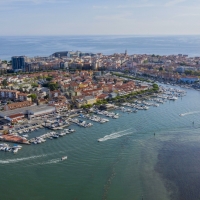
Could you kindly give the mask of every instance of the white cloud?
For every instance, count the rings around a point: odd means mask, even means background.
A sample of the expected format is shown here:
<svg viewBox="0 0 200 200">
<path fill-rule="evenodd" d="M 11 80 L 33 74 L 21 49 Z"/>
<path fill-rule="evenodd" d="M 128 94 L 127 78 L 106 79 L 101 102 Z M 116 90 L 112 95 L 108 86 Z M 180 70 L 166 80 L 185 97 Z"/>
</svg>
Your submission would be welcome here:
<svg viewBox="0 0 200 200">
<path fill-rule="evenodd" d="M 187 0 L 172 0 L 168 2 L 165 4 L 166 7 L 171 6 L 178 4 L 179 4 L 186 1 Z"/>
</svg>

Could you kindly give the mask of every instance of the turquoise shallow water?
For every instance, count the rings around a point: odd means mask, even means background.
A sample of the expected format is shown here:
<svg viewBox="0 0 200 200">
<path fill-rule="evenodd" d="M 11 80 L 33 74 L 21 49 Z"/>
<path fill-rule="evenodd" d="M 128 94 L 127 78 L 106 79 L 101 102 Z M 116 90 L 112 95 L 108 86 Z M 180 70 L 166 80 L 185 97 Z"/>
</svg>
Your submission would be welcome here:
<svg viewBox="0 0 200 200">
<path fill-rule="evenodd" d="M 156 200 L 183 199 L 198 199 L 200 182 L 198 178 L 200 171 L 200 161 L 198 153 L 200 145 L 200 122 L 199 117 L 200 105 L 199 101 L 200 97 L 200 93 L 193 90 L 187 90 L 187 96 L 174 102 L 168 102 L 158 107 L 152 107 L 147 111 L 140 111 L 135 114 L 120 113 L 120 118 L 115 120 L 111 118 L 110 122 L 103 124 L 94 123 L 93 127 L 85 129 L 74 125 L 70 126 L 77 132 L 55 140 L 50 140 L 43 144 L 39 145 L 23 146 L 23 149 L 16 154 L 0 152 L 0 169 L 1 171 L 0 182 L 1 200 L 29 199 L 40 200 L 47 199 L 51 200 L 58 199 L 76 199 L 83 200 L 106 199 L 110 200 L 114 199 L 119 200 L 124 199 L 128 200 L 137 199 L 152 199 Z M 97 139 L 102 138 L 113 133 L 112 138 L 103 142 L 97 142 Z M 67 155 L 68 159 L 64 161 L 60 161 L 60 157 Z M 189 113 L 182 117 L 178 116 L 181 113 Z M 32 136 L 39 134 L 33 131 Z M 41 133 L 47 132 L 44 128 Z M 157 133 L 154 138 L 153 132 Z"/>
</svg>

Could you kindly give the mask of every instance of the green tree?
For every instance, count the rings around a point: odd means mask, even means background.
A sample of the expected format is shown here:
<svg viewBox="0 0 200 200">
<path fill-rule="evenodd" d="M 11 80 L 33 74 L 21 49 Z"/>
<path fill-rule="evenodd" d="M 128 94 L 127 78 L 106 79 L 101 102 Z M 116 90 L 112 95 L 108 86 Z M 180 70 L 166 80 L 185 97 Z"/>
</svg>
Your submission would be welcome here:
<svg viewBox="0 0 200 200">
<path fill-rule="evenodd" d="M 50 76 L 45 79 L 48 81 L 52 81 L 53 79 L 54 78 Z"/>
<path fill-rule="evenodd" d="M 49 83 L 48 86 L 51 91 L 57 90 L 58 88 L 58 84 L 56 83 Z"/>
<path fill-rule="evenodd" d="M 31 101 L 35 101 L 37 99 L 37 95 L 35 94 L 31 94 L 27 96 L 29 97 L 33 100 Z"/>
<path fill-rule="evenodd" d="M 3 87 L 4 86 L 7 86 L 8 84 L 7 80 L 5 78 L 2 82 Z"/>
<path fill-rule="evenodd" d="M 38 87 L 38 84 L 37 83 L 33 83 L 30 85 L 34 88 Z"/>
</svg>

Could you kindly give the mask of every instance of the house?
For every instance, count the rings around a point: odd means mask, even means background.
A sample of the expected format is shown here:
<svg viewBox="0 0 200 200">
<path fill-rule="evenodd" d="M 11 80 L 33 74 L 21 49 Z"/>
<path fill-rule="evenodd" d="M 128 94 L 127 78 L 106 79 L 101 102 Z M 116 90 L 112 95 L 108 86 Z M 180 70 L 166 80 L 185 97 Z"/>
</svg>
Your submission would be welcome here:
<svg viewBox="0 0 200 200">
<path fill-rule="evenodd" d="M 86 96 L 84 99 L 86 104 L 89 104 L 94 105 L 92 104 L 96 103 L 96 98 L 93 96 Z"/>
<path fill-rule="evenodd" d="M 117 93 L 113 92 L 109 94 L 109 98 L 113 98 L 117 97 Z"/>
</svg>

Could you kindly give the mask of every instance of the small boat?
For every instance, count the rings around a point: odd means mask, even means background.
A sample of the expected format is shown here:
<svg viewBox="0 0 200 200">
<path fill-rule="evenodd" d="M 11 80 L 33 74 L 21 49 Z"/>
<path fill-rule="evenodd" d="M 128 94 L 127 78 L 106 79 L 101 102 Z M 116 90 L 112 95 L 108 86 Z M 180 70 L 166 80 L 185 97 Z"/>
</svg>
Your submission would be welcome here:
<svg viewBox="0 0 200 200">
<path fill-rule="evenodd" d="M 68 159 L 67 158 L 67 156 L 63 156 L 61 159 L 61 161 Z"/>
<path fill-rule="evenodd" d="M 51 137 L 56 138 L 60 137 L 56 134 Z"/>
<path fill-rule="evenodd" d="M 63 136 L 67 134 L 65 132 L 61 132 L 60 134 L 59 132 L 59 136 Z"/>
<path fill-rule="evenodd" d="M 13 151 L 14 155 L 15 154 L 18 152 L 18 148 L 15 148 Z"/>
<path fill-rule="evenodd" d="M 26 135 L 21 135 L 26 138 L 27 136 L 28 138 L 28 134 L 24 134 Z"/>
<path fill-rule="evenodd" d="M 17 145 L 17 144 L 13 146 L 13 149 L 17 149 L 15 148 L 20 149 L 23 147 L 21 145 Z"/>
<path fill-rule="evenodd" d="M 70 129 L 69 127 L 68 131 L 71 132 L 75 132 L 75 130 L 74 129 Z"/>
</svg>

